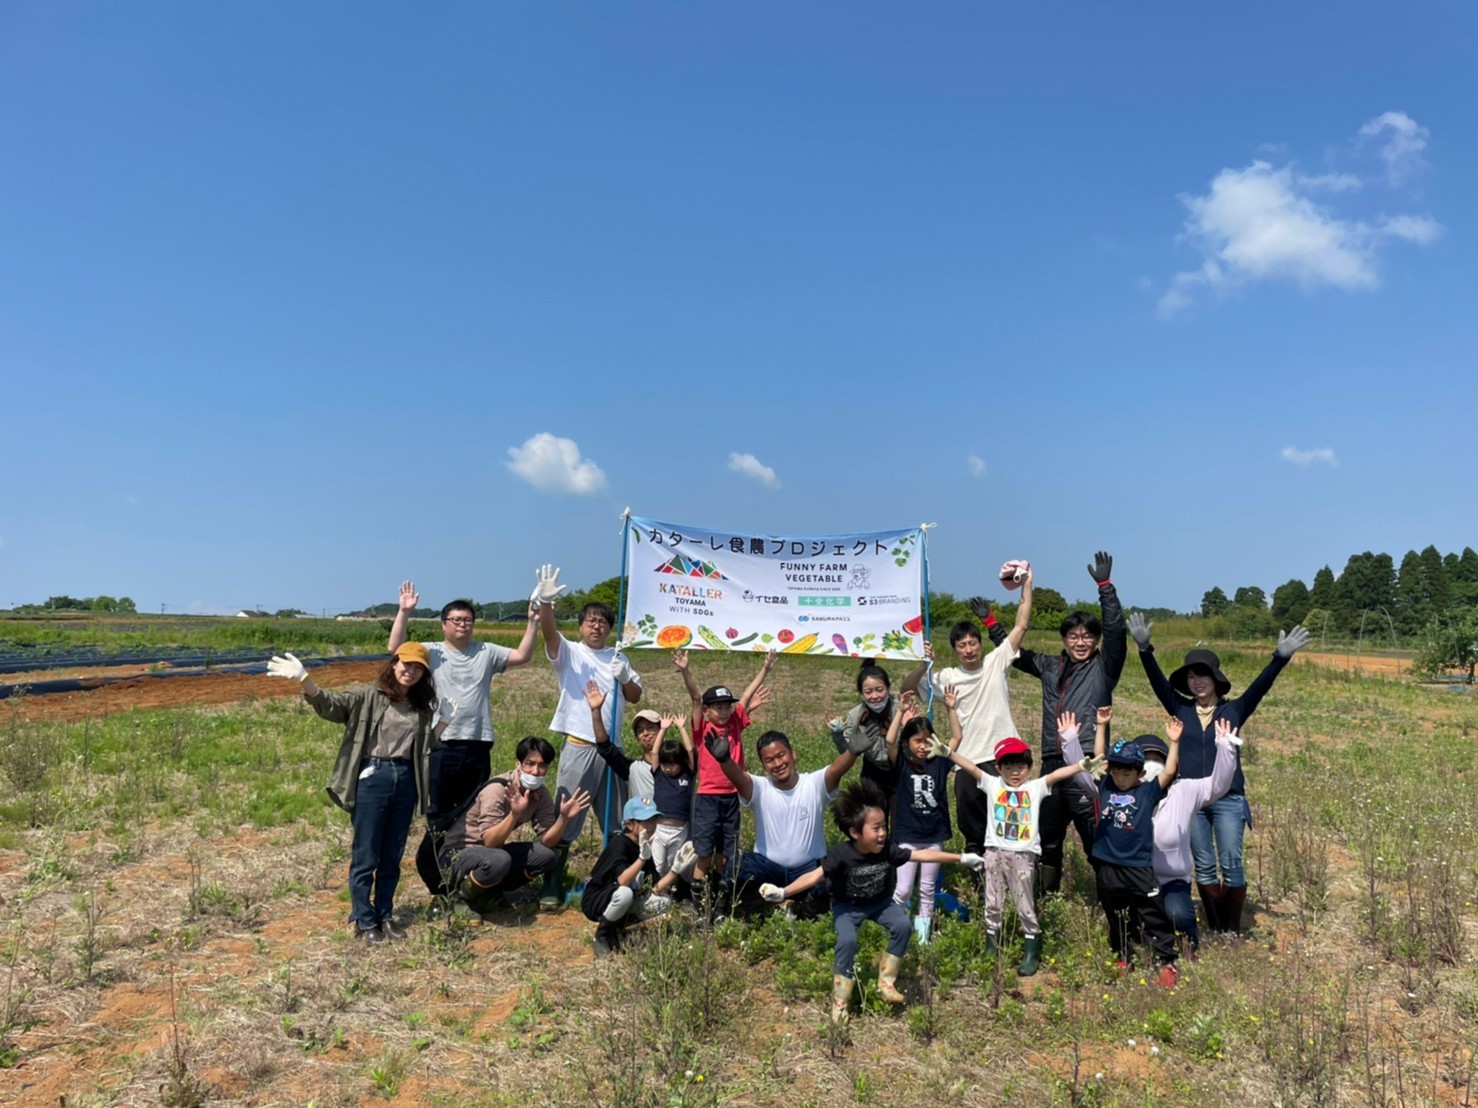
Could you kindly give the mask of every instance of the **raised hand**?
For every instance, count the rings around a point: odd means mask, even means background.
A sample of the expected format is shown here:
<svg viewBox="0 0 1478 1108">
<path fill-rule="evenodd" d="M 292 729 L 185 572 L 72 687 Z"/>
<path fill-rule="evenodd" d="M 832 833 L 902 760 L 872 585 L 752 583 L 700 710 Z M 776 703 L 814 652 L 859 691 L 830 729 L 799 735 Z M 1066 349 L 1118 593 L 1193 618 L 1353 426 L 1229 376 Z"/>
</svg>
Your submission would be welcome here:
<svg viewBox="0 0 1478 1108">
<path fill-rule="evenodd" d="M 774 667 L 777 657 L 777 650 L 772 647 L 766 653 L 762 666 L 763 672 L 767 673 Z"/>
<path fill-rule="evenodd" d="M 1289 632 L 1285 633 L 1280 630 L 1276 651 L 1277 655 L 1287 659 L 1309 642 L 1311 635 L 1302 625 L 1295 625 Z"/>
<path fill-rule="evenodd" d="M 566 797 L 559 805 L 560 814 L 568 820 L 591 807 L 592 799 L 590 792 L 582 788 L 577 790 L 574 794 Z"/>
<path fill-rule="evenodd" d="M 983 623 L 991 616 L 991 606 L 988 600 L 982 597 L 977 596 L 967 599 L 966 604 L 967 608 Z"/>
<path fill-rule="evenodd" d="M 399 609 L 409 614 L 419 606 L 419 595 L 412 581 L 405 581 L 400 584 L 398 599 Z"/>
<path fill-rule="evenodd" d="M 523 785 L 517 772 L 509 775 L 506 791 L 506 797 L 510 813 L 514 820 L 515 825 L 523 822 L 527 816 L 532 800 L 528 791 Z"/>
<path fill-rule="evenodd" d="M 598 711 L 602 709 L 607 699 L 608 694 L 603 690 L 595 680 L 591 679 L 587 682 L 585 690 L 585 697 L 592 710 Z"/>
<path fill-rule="evenodd" d="M 673 665 L 680 671 L 687 671 L 689 667 L 689 659 L 686 650 L 682 649 L 675 649 L 672 654 Z"/>
<path fill-rule="evenodd" d="M 756 691 L 750 701 L 749 710 L 752 713 L 762 708 L 771 702 L 773 694 L 771 688 L 766 685 L 761 685 Z"/>
<path fill-rule="evenodd" d="M 1083 758 L 1080 764 L 1080 769 L 1096 779 L 1102 775 L 1107 767 L 1107 756 L 1096 757 L 1088 756 Z"/>
<path fill-rule="evenodd" d="M 1235 746 L 1243 746 L 1243 741 L 1237 733 L 1237 728 L 1225 719 L 1217 719 L 1215 723 L 1215 739 L 1218 743 L 1224 740 Z"/>
<path fill-rule="evenodd" d="M 685 718 L 676 714 L 662 713 L 660 725 L 664 734 L 670 729 L 676 727 L 680 728 Z"/>
<path fill-rule="evenodd" d="M 1130 634 L 1142 651 L 1150 645 L 1153 624 L 1146 622 L 1142 614 L 1138 612 L 1134 612 L 1129 615 L 1127 626 Z"/>
<path fill-rule="evenodd" d="M 900 727 L 904 725 L 921 714 L 917 699 L 911 697 L 900 700 L 899 713 Z"/>
<path fill-rule="evenodd" d="M 928 753 L 930 758 L 941 757 L 948 758 L 951 753 L 949 744 L 936 734 L 930 735 L 930 742 Z"/>
<path fill-rule="evenodd" d="M 1113 716 L 1113 709 L 1111 705 L 1097 707 L 1095 721 L 1097 725 L 1101 727 L 1110 724 Z"/>
<path fill-rule="evenodd" d="M 960 697 L 957 687 L 950 685 L 944 688 L 942 696 L 947 709 L 954 710 L 958 707 Z"/>
<path fill-rule="evenodd" d="M 707 749 L 714 759 L 722 765 L 730 760 L 730 745 L 726 738 L 716 731 L 710 731 L 705 743 Z"/>
<path fill-rule="evenodd" d="M 1094 562 L 1086 567 L 1095 582 L 1100 585 L 1108 583 L 1111 579 L 1112 558 L 1106 551 L 1097 551 Z"/>
<path fill-rule="evenodd" d="M 273 656 L 267 664 L 267 673 L 272 676 L 291 679 L 300 682 L 307 679 L 307 669 L 296 656 L 289 652 L 281 656 Z"/>
<path fill-rule="evenodd" d="M 558 584 L 560 569 L 549 564 L 544 564 L 536 570 L 536 586 L 531 599 L 536 600 L 543 606 L 552 606 L 558 597 L 567 588 Z"/>
<path fill-rule="evenodd" d="M 1059 734 L 1065 736 L 1069 730 L 1076 733 L 1078 729 L 1078 723 L 1075 714 L 1070 711 L 1065 711 L 1059 715 L 1057 723 Z"/>
</svg>

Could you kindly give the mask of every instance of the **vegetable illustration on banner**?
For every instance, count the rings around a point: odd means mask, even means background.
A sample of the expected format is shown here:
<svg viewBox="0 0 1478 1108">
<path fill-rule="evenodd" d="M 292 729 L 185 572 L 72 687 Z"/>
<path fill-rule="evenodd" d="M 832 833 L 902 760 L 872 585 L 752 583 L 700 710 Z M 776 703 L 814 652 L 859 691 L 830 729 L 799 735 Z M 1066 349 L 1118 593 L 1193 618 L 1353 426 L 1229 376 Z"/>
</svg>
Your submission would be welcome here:
<svg viewBox="0 0 1478 1108">
<path fill-rule="evenodd" d="M 777 651 L 788 654 L 915 659 L 922 657 L 925 545 L 921 528 L 828 536 L 761 536 L 668 523 L 632 516 L 627 529 L 624 639 L 631 648 Z"/>
</svg>

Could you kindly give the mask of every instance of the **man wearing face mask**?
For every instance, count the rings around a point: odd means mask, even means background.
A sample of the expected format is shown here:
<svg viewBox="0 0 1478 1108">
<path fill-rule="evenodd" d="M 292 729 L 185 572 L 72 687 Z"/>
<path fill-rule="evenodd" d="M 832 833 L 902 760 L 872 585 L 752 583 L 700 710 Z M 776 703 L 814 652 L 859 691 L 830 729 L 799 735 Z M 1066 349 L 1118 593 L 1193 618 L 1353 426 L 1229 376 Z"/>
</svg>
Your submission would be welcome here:
<svg viewBox="0 0 1478 1108">
<path fill-rule="evenodd" d="M 559 861 L 557 848 L 568 823 L 589 808 L 592 799 L 581 789 L 557 803 L 545 785 L 549 767 L 556 755 L 552 744 L 539 737 L 526 737 L 516 746 L 517 769 L 505 777 L 492 779 L 483 785 L 448 829 L 441 862 L 443 869 L 451 873 L 456 897 L 479 915 L 502 903 L 501 895 L 529 884 L 553 870 Z M 535 834 L 533 841 L 509 842 L 516 829 L 530 823 Z"/>
</svg>

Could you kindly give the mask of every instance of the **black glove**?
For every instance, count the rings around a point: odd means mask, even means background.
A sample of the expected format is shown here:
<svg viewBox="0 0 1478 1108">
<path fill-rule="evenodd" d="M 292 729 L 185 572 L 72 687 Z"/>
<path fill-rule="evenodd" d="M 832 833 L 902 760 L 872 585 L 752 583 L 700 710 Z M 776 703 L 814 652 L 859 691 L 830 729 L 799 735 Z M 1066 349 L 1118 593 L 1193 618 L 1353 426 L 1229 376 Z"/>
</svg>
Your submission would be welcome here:
<svg viewBox="0 0 1478 1108">
<path fill-rule="evenodd" d="M 966 602 L 967 607 L 977 618 L 983 622 L 989 618 L 992 614 L 990 602 L 981 596 L 969 598 Z"/>
<path fill-rule="evenodd" d="M 1112 558 L 1107 552 L 1099 551 L 1095 554 L 1095 562 L 1086 568 L 1097 584 L 1102 585 L 1109 582 L 1111 578 Z"/>
<path fill-rule="evenodd" d="M 715 760 L 721 764 L 730 762 L 730 743 L 717 732 L 711 732 L 706 741 L 706 747 Z"/>
</svg>

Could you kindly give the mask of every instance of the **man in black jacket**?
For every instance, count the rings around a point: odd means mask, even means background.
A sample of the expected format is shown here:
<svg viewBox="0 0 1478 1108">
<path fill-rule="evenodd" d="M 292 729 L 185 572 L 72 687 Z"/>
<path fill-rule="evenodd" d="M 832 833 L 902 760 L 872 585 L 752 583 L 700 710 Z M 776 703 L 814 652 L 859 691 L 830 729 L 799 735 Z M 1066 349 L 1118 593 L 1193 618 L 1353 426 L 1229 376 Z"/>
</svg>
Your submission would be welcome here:
<svg viewBox="0 0 1478 1108">
<path fill-rule="evenodd" d="M 1102 621 L 1085 611 L 1072 611 L 1059 625 L 1064 650 L 1054 657 L 1024 649 L 1012 664 L 1017 669 L 1039 679 L 1042 684 L 1042 715 L 1041 774 L 1046 775 L 1064 765 L 1056 720 L 1063 711 L 1071 711 L 1085 728 L 1095 720 L 1097 708 L 1110 704 L 1127 656 L 1126 626 L 1117 593 L 1111 581 L 1112 557 L 1101 550 L 1087 568 L 1098 587 Z M 1097 799 L 1071 780 L 1056 787 L 1044 801 L 1038 823 L 1042 851 L 1039 872 L 1039 894 L 1058 890 L 1068 821 L 1074 825 L 1091 862 Z M 998 645 L 1005 632 L 985 611 L 981 613 L 991 638 Z"/>
</svg>

